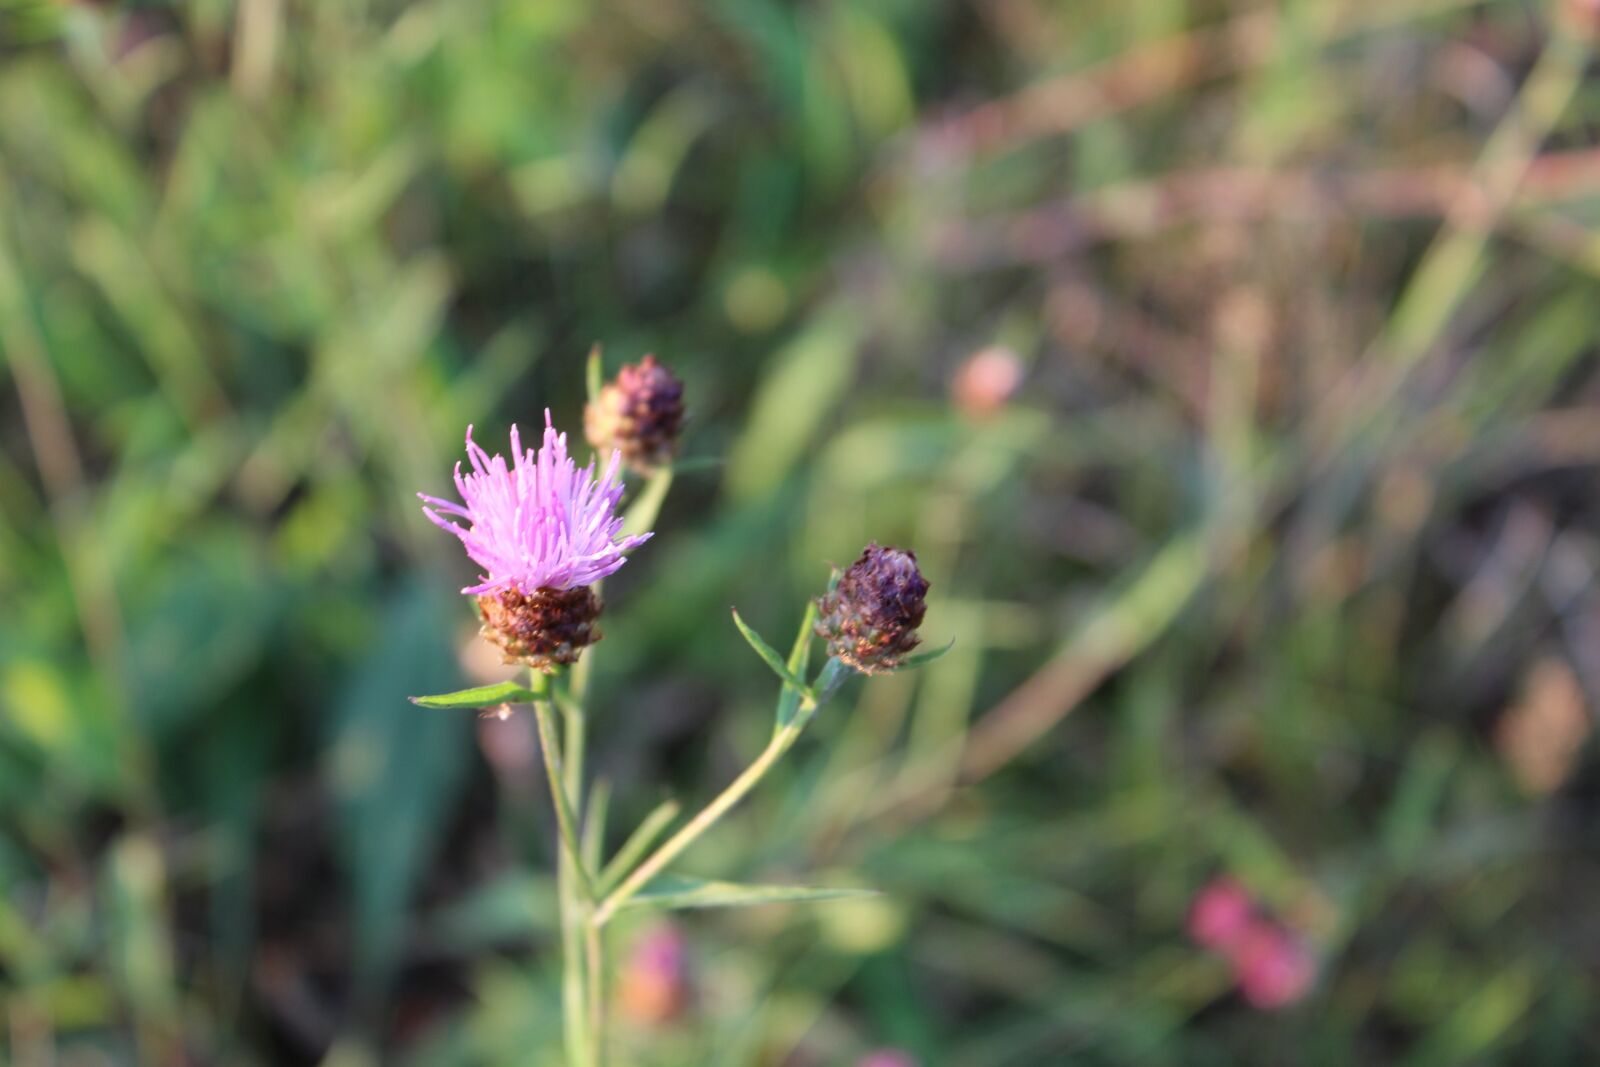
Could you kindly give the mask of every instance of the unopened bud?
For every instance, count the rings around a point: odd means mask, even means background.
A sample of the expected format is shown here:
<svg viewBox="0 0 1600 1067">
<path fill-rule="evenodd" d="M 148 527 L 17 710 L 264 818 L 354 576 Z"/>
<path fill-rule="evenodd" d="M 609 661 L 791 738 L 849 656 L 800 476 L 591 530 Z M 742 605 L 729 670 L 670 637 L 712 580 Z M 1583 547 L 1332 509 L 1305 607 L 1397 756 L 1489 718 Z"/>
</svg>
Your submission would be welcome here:
<svg viewBox="0 0 1600 1067">
<path fill-rule="evenodd" d="M 682 383 L 652 353 L 637 364 L 624 366 L 614 379 L 604 385 L 585 409 L 585 434 L 592 446 L 605 455 L 617 449 L 630 469 L 646 474 L 670 461 L 676 452 L 684 412 Z"/>
<path fill-rule="evenodd" d="M 549 673 L 558 665 L 576 662 L 582 649 L 602 637 L 596 621 L 602 610 L 601 602 L 591 586 L 585 585 L 563 590 L 541 588 L 530 594 L 511 588 L 478 596 L 477 603 L 483 622 L 480 633 L 501 649 L 506 663 L 519 663 Z"/>
<path fill-rule="evenodd" d="M 829 655 L 868 675 L 894 669 L 921 641 L 915 630 L 923 621 L 928 583 L 918 569 L 914 553 L 871 543 L 842 576 L 835 590 L 818 600 L 819 614 L 815 632 L 827 642 Z"/>
</svg>

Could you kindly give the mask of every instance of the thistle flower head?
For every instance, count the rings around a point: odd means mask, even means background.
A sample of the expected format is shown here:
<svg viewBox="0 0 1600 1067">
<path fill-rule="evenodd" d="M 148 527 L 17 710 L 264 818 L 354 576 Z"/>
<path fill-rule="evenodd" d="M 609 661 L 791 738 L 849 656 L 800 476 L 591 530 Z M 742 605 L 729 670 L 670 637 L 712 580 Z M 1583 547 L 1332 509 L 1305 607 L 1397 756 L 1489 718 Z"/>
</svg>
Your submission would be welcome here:
<svg viewBox="0 0 1600 1067">
<path fill-rule="evenodd" d="M 591 585 L 623 566 L 626 552 L 649 539 L 649 533 L 621 538 L 622 518 L 615 513 L 623 488 L 617 472 L 621 457 L 614 452 L 603 476 L 596 479 L 594 462 L 579 470 L 567 452 L 566 435 L 555 432 L 547 410 L 542 448 L 523 450 L 516 426 L 510 430 L 512 461 L 485 453 L 466 432 L 466 447 L 472 471 L 464 475 L 456 464 L 455 482 L 462 504 L 421 494 L 429 520 L 460 538 L 469 556 L 484 569 L 479 582 L 461 591 L 476 596 L 484 637 L 502 649 L 505 660 L 547 671 L 576 660 L 582 649 L 601 637 L 596 622 L 603 606 Z"/>
<path fill-rule="evenodd" d="M 861 672 L 870 674 L 894 669 L 921 641 L 915 630 L 922 623 L 929 584 L 919 571 L 914 553 L 871 543 L 843 574 L 835 590 L 818 600 L 819 613 L 815 631 L 827 642 L 829 654 Z"/>
<path fill-rule="evenodd" d="M 509 590 L 530 594 L 542 589 L 561 591 L 589 585 L 617 571 L 627 560 L 624 554 L 646 541 L 650 533 L 620 538 L 623 521 L 615 509 L 624 489 L 617 470 L 621 458 L 614 452 L 603 476 L 596 480 L 594 462 L 579 470 L 568 454 L 566 434 L 554 431 L 548 410 L 541 449 L 522 449 L 517 427 L 510 429 L 511 465 L 500 455 L 491 456 L 473 441 L 471 426 L 466 433 L 466 448 L 472 471 L 464 475 L 458 461 L 454 477 L 461 504 L 419 493 L 428 519 L 459 538 L 471 558 L 485 570 L 479 583 L 462 589 L 465 594 L 486 594 Z"/>
<path fill-rule="evenodd" d="M 646 474 L 671 460 L 676 451 L 684 411 L 682 382 L 651 353 L 636 364 L 624 366 L 613 380 L 606 383 L 585 409 L 585 434 L 597 450 L 617 449 L 630 469 Z"/>
</svg>

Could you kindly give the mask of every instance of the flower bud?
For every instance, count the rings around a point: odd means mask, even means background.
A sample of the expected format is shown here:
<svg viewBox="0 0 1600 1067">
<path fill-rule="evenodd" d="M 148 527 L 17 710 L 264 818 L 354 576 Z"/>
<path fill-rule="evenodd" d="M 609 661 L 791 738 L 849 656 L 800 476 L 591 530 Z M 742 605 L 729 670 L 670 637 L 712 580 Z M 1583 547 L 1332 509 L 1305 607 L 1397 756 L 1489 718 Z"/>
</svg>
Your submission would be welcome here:
<svg viewBox="0 0 1600 1067">
<path fill-rule="evenodd" d="M 827 642 L 829 655 L 866 674 L 895 669 L 920 640 L 915 630 L 923 621 L 928 583 L 918 569 L 913 552 L 870 544 L 845 572 L 834 591 L 819 599 L 816 633 Z"/>
<path fill-rule="evenodd" d="M 619 450 L 627 467 L 644 475 L 670 461 L 676 452 L 684 412 L 682 383 L 651 353 L 637 364 L 624 366 L 614 379 L 604 385 L 585 409 L 585 432 L 588 440 L 601 454 Z"/>
<path fill-rule="evenodd" d="M 591 586 L 585 585 L 562 590 L 545 587 L 528 594 L 514 587 L 479 595 L 476 600 L 483 623 L 480 633 L 503 651 L 505 663 L 520 663 L 550 674 L 557 665 L 575 663 L 582 649 L 602 637 L 596 621 L 602 610 L 601 602 Z"/>
</svg>

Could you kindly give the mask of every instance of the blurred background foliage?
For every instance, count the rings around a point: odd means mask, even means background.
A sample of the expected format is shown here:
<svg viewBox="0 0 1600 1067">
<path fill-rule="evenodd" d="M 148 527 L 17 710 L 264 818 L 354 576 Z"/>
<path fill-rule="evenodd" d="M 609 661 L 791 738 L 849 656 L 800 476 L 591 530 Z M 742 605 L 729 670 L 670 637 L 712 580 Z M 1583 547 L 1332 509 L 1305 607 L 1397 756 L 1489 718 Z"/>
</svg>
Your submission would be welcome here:
<svg viewBox="0 0 1600 1067">
<path fill-rule="evenodd" d="M 1600 685 L 1600 427 L 1593 330 L 1600 255 L 1600 105 L 1584 39 L 1594 7 L 1455 0 L 810 0 L 206 0 L 121 5 L 2 0 L 0 36 L 0 1031 L 9 1064 L 553 1064 L 559 1048 L 549 826 L 528 725 L 418 710 L 403 697 L 500 676 L 474 639 L 459 548 L 424 522 L 412 493 L 444 489 L 468 421 L 487 443 L 543 414 L 578 429 L 585 352 L 601 340 L 610 368 L 654 350 L 686 379 L 693 426 L 656 538 L 609 587 L 591 759 L 612 788 L 612 845 L 665 794 L 703 802 L 762 745 L 774 685 L 728 621 L 732 602 L 774 641 L 868 538 L 916 547 L 934 586 L 925 634 L 955 650 L 924 672 L 851 684 L 777 776 L 687 858 L 696 874 L 879 887 L 867 902 L 683 914 L 688 976 L 664 999 L 629 976 L 624 929 L 621 1063 L 842 1065 L 891 1045 L 930 1065 L 1588 1063 L 1600 1057 L 1596 766 L 1586 742 Z M 1301 1004 L 1255 1011 L 1183 930 L 1193 892 L 1219 871 L 1239 879 L 1309 946 L 1320 977 Z"/>
</svg>

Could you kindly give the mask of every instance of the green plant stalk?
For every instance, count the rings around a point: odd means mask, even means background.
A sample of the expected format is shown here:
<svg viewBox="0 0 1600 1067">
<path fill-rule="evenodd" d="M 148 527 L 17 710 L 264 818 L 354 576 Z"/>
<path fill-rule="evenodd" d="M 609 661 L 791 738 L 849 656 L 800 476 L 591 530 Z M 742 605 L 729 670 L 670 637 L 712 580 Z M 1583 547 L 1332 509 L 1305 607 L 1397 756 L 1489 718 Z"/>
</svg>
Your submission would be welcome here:
<svg viewBox="0 0 1600 1067">
<path fill-rule="evenodd" d="M 836 660 L 829 659 L 812 692 L 802 697 L 798 713 L 792 722 L 777 729 L 761 754 L 721 793 L 637 867 L 601 902 L 590 918 L 590 924 L 597 928 L 605 926 L 616 912 L 716 823 L 754 788 L 793 745 L 805 728 L 814 712 L 842 681 L 846 668 Z M 785 685 L 781 701 L 792 687 Z"/>
<path fill-rule="evenodd" d="M 556 751 L 557 739 L 553 719 L 554 710 L 548 701 L 541 700 L 534 703 L 537 726 L 563 850 L 563 858 L 571 864 L 577 884 L 584 898 L 592 900 L 594 896 L 594 886 L 582 861 L 582 848 L 576 832 L 576 817 L 573 811 L 569 781 L 563 770 L 563 759 Z"/>
<path fill-rule="evenodd" d="M 587 1007 L 586 1023 L 588 1028 L 587 1044 L 596 1067 L 600 1067 L 605 1063 L 606 1033 L 606 983 L 603 935 L 601 928 L 586 919 L 583 929 L 587 985 L 586 991 Z"/>
<path fill-rule="evenodd" d="M 680 808 L 676 802 L 668 800 L 659 805 L 641 822 L 608 864 L 604 866 L 598 877 L 597 891 L 602 897 L 613 889 L 646 854 L 648 850 L 679 814 Z"/>
<path fill-rule="evenodd" d="M 583 943 L 583 903 L 579 887 L 579 854 L 567 841 L 571 833 L 568 810 L 574 781 L 581 781 L 581 763 L 583 756 L 582 715 L 565 715 L 564 752 L 558 762 L 548 701 L 539 701 L 534 704 L 542 751 L 564 847 L 558 849 L 557 880 L 563 971 L 562 994 L 564 1044 L 569 1067 L 599 1067 L 587 1022 L 591 1016 L 587 1003 L 590 985 L 586 970 Z M 548 679 L 537 671 L 530 671 L 530 689 L 547 694 L 551 688 Z"/>
<path fill-rule="evenodd" d="M 563 837 L 569 842 L 558 854 L 558 894 L 562 943 L 563 985 L 562 992 L 564 1041 L 571 1067 L 601 1067 L 604 1061 L 605 999 L 604 947 L 601 925 L 591 922 L 597 897 L 584 865 L 574 828 L 584 817 L 581 804 L 586 753 L 586 725 L 585 700 L 596 649 L 591 648 L 572 669 L 565 690 L 536 673 L 530 688 L 549 694 L 564 719 L 559 777 L 547 758 L 546 768 L 556 800 L 558 822 L 564 821 Z M 669 465 L 653 474 L 625 514 L 625 531 L 638 532 L 651 527 L 674 479 Z M 601 371 L 598 348 L 590 354 L 587 377 L 592 400 L 599 388 Z M 544 739 L 551 731 L 548 703 L 534 705 L 540 722 L 541 742 L 547 753 L 556 751 Z M 564 793 L 566 805 L 558 798 Z"/>
</svg>

